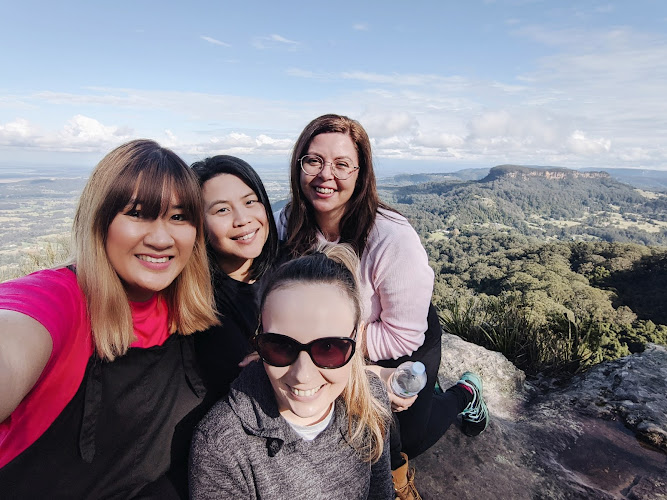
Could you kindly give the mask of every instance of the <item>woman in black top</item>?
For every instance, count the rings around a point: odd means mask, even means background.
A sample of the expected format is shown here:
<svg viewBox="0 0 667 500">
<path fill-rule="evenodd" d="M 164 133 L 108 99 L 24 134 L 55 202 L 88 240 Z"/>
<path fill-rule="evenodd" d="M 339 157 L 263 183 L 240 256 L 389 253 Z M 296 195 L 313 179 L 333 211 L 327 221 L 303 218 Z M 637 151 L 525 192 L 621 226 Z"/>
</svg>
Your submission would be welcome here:
<svg viewBox="0 0 667 500">
<path fill-rule="evenodd" d="M 230 384 L 241 371 L 237 364 L 253 350 L 249 342 L 257 329 L 259 314 L 258 300 L 259 282 L 264 274 L 274 262 L 278 246 L 278 238 L 269 200 L 261 180 L 256 172 L 247 162 L 233 156 L 219 155 L 194 163 L 192 167 L 199 179 L 204 201 L 205 223 L 208 251 L 217 309 L 222 324 L 211 328 L 196 338 L 195 347 L 205 380 L 218 398 L 228 393 Z"/>
</svg>

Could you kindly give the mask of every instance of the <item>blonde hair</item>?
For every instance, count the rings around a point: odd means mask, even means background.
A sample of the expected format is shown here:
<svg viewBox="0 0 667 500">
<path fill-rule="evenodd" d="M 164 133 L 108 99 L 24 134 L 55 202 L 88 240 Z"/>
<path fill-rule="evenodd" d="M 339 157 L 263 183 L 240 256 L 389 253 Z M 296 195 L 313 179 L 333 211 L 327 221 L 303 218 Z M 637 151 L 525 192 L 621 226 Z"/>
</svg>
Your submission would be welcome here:
<svg viewBox="0 0 667 500">
<path fill-rule="evenodd" d="M 176 154 L 153 141 L 143 139 L 129 142 L 118 147 L 106 155 L 94 169 L 80 197 L 73 224 L 73 251 L 71 262 L 76 264 L 77 280 L 86 300 L 95 349 L 101 358 L 111 361 L 117 356 L 125 354 L 135 338 L 130 305 L 121 280 L 109 261 L 105 246 L 109 226 L 115 217 L 130 204 L 141 205 L 142 217 L 157 218 L 166 212 L 175 193 L 184 214 L 196 229 L 196 237 L 192 254 L 182 271 L 168 287 L 159 293 L 158 300 L 165 302 L 169 313 L 169 331 L 187 335 L 217 323 L 213 302 L 213 296 L 206 256 L 203 226 L 203 204 L 197 178 L 189 168 Z"/>
<path fill-rule="evenodd" d="M 348 296 L 354 308 L 355 324 L 359 326 L 361 319 L 361 303 L 359 292 L 357 272 L 359 267 L 359 260 L 352 247 L 346 244 L 329 244 L 323 243 L 316 247 L 313 252 L 284 264 L 268 277 L 261 295 L 260 306 L 261 310 L 271 292 L 300 283 L 323 283 L 335 285 Z M 388 408 L 372 394 L 365 363 L 358 349 L 350 361 L 351 367 L 349 380 L 341 395 L 345 404 L 348 418 L 349 443 L 359 452 L 365 461 L 375 462 L 380 458 L 391 419 L 391 414 Z"/>
</svg>

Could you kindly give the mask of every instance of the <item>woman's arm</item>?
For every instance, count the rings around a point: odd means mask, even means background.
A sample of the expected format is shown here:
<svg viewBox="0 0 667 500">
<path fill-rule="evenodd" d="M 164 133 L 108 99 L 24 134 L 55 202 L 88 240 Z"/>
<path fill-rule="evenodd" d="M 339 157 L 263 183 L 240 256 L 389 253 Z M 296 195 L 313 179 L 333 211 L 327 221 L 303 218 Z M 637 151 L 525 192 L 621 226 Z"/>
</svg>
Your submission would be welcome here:
<svg viewBox="0 0 667 500">
<path fill-rule="evenodd" d="M 424 333 L 428 328 L 427 318 L 433 290 L 434 274 L 428 263 L 428 257 L 416 233 L 406 220 L 390 220 L 378 214 L 361 266 L 362 282 L 371 287 L 374 295 L 371 299 L 371 320 L 366 329 L 366 349 L 371 360 L 395 359 L 410 354 L 419 348 L 424 342 Z"/>
<path fill-rule="evenodd" d="M 50 334 L 39 322 L 24 314 L 7 310 L 0 310 L 0 422 L 9 417 L 38 380 L 50 357 L 53 346 Z"/>
<path fill-rule="evenodd" d="M 190 498 L 194 500 L 226 498 L 250 499 L 255 497 L 254 488 L 250 488 L 243 473 L 243 467 L 236 459 L 238 449 L 231 440 L 209 439 L 205 433 L 197 429 L 193 437 L 190 454 L 189 482 Z"/>
<path fill-rule="evenodd" d="M 368 500 L 385 500 L 395 498 L 395 492 L 391 474 L 390 459 L 390 451 L 389 432 L 387 432 L 381 457 L 378 461 L 371 465 L 371 474 Z"/>
</svg>

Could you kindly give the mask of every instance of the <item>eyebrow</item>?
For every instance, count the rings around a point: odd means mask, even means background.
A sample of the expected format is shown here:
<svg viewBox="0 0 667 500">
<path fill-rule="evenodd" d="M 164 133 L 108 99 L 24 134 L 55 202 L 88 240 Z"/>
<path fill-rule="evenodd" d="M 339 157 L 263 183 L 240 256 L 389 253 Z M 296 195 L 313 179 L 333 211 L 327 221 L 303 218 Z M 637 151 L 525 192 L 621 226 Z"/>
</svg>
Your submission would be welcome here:
<svg viewBox="0 0 667 500">
<path fill-rule="evenodd" d="M 227 204 L 231 203 L 228 200 L 220 199 L 219 200 L 215 200 L 208 204 L 207 206 L 207 210 L 218 204 Z M 252 190 L 251 190 L 246 194 L 241 196 L 241 199 L 244 199 L 253 196 L 257 197 L 259 200 L 259 196 Z"/>
<path fill-rule="evenodd" d="M 342 155 L 344 156 L 338 156 L 333 158 L 334 162 L 336 160 L 346 159 L 352 161 L 352 158 L 349 156 Z M 322 153 L 314 152 L 309 152 L 306 154 L 317 156 L 323 159 L 324 159 L 324 155 L 320 154 Z"/>
</svg>

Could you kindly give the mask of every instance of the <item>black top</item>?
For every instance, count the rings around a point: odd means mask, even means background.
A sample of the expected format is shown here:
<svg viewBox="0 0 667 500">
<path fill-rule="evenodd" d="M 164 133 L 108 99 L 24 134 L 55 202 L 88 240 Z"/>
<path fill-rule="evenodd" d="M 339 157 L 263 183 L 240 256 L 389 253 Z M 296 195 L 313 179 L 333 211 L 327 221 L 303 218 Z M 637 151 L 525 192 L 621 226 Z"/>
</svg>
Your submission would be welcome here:
<svg viewBox="0 0 667 500">
<path fill-rule="evenodd" d="M 131 348 L 112 362 L 102 361 L 95 355 L 90 359 L 82 382 L 75 396 L 45 432 L 30 446 L 0 470 L 0 497 L 9 500 L 48 498 L 53 499 L 158 499 L 187 498 L 187 460 L 193 428 L 211 406 L 205 399 L 205 389 L 197 373 L 192 346 L 192 337 L 172 334 L 163 345 L 146 348 Z"/>
<path fill-rule="evenodd" d="M 251 284 L 235 280 L 216 268 L 213 272 L 213 280 L 215 299 L 221 325 L 212 327 L 195 337 L 195 347 L 200 368 L 207 387 L 218 397 L 223 397 L 228 393 L 230 384 L 240 373 L 239 363 L 245 356 L 253 351 L 250 342 L 255 333 L 259 323 L 259 291 L 261 286 L 259 280 Z"/>
</svg>

